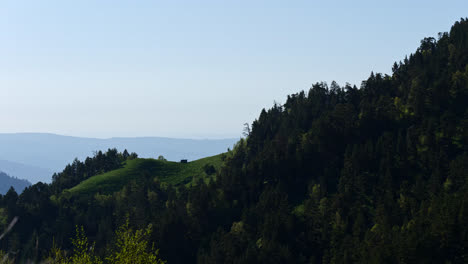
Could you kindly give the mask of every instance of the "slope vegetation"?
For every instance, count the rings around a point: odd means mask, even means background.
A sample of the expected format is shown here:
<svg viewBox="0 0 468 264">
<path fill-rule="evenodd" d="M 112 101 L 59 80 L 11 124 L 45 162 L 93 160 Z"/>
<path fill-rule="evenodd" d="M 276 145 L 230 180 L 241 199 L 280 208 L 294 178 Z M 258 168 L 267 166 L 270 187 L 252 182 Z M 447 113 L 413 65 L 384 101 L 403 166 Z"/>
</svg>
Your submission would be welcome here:
<svg viewBox="0 0 468 264">
<path fill-rule="evenodd" d="M 201 179 L 206 181 L 210 179 L 212 173 L 220 168 L 222 163 L 222 154 L 209 157 L 186 163 L 175 162 L 152 159 L 144 159 L 140 158 L 125 161 L 123 167 L 118 169 L 94 176 L 87 179 L 72 188 L 64 191 L 73 195 L 79 194 L 110 193 L 119 190 L 128 183 L 133 180 L 137 181 L 141 179 L 145 179 L 152 178 L 166 184 L 170 184 L 175 186 L 183 184 L 189 185 L 194 184 Z"/>
</svg>

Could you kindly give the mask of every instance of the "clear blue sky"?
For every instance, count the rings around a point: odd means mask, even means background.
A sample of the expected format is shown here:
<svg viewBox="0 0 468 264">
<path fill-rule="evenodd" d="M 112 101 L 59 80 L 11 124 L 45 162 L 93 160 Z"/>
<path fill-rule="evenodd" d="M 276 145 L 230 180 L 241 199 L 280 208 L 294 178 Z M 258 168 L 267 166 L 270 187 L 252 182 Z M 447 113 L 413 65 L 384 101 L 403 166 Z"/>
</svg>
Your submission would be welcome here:
<svg viewBox="0 0 468 264">
<path fill-rule="evenodd" d="M 421 39 L 448 30 L 455 21 L 468 15 L 468 1 L 228 1 L 119 1 L 115 0 L 43 1 L 12 0 L 0 2 L 0 132 L 48 132 L 69 135 L 95 137 L 134 136 L 159 136 L 197 138 L 240 137 L 244 122 L 252 122 L 264 107 L 270 107 L 274 101 L 283 102 L 288 94 L 307 89 L 315 82 L 336 80 L 341 86 L 347 82 L 358 85 L 369 76 L 371 71 L 389 73 L 393 62 L 402 59 L 417 48 Z"/>
</svg>

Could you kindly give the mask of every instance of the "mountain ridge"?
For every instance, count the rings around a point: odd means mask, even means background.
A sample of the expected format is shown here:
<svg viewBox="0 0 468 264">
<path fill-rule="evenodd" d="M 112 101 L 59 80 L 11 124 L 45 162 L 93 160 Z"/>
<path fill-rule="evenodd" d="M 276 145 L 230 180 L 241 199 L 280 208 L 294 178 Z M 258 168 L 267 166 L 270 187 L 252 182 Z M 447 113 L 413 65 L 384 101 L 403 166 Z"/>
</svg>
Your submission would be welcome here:
<svg viewBox="0 0 468 264">
<path fill-rule="evenodd" d="M 32 185 L 29 181 L 21 179 L 11 176 L 6 173 L 2 171 L 0 171 L 0 194 L 5 195 L 12 186 L 17 193 L 21 193 L 24 189 Z"/>
<path fill-rule="evenodd" d="M 13 175 L 30 180 L 34 183 L 39 181 L 46 182 L 50 182 L 52 174 L 60 171 L 70 162 L 77 158 L 82 160 L 91 155 L 96 151 L 106 151 L 107 149 L 116 148 L 121 151 L 125 149 L 132 152 L 137 152 L 141 157 L 150 158 L 156 158 L 162 154 L 167 160 L 178 161 L 182 159 L 194 160 L 224 152 L 229 148 L 231 148 L 238 139 L 187 139 L 156 137 L 116 137 L 105 139 L 77 137 L 60 135 L 49 133 L 2 133 L 0 136 L 0 160 L 41 168 L 48 171 L 48 175 L 44 175 L 44 171 L 39 170 L 33 173 L 41 176 L 39 177 L 26 175 L 13 169 L 9 169 L 8 172 Z"/>
</svg>

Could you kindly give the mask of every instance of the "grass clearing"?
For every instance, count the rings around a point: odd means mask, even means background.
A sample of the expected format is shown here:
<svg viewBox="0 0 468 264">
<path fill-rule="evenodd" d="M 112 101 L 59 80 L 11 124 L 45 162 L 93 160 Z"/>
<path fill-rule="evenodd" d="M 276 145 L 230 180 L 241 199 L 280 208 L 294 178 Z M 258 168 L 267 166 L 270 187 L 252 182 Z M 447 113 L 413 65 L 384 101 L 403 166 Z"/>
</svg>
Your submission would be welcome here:
<svg viewBox="0 0 468 264">
<path fill-rule="evenodd" d="M 217 172 L 222 165 L 222 154 L 218 155 L 204 158 L 186 163 L 156 160 L 157 159 L 142 159 L 140 158 L 124 162 L 123 167 L 119 169 L 97 175 L 85 180 L 79 184 L 72 188 L 64 191 L 72 195 L 83 194 L 105 193 L 108 194 L 119 190 L 132 180 L 136 180 L 144 178 L 157 178 L 160 182 L 170 184 L 175 186 L 183 184 L 189 186 L 196 183 L 200 178 L 207 181 L 216 174 L 210 176 L 205 171 L 205 165 L 212 165 Z"/>
</svg>

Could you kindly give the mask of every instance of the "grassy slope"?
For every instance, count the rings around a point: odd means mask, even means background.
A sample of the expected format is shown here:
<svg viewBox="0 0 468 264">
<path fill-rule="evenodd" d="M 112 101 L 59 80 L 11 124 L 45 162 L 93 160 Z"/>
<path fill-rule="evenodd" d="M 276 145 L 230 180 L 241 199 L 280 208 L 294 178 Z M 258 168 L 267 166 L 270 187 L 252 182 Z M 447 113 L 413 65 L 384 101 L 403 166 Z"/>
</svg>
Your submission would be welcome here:
<svg viewBox="0 0 468 264">
<path fill-rule="evenodd" d="M 184 184 L 189 185 L 194 183 L 201 177 L 206 180 L 210 177 L 204 171 L 203 166 L 206 164 L 211 164 L 218 170 L 222 164 L 222 154 L 201 159 L 184 164 L 176 162 L 165 161 L 161 161 L 153 159 L 140 159 L 130 160 L 125 162 L 123 168 L 115 170 L 102 174 L 94 176 L 84 181 L 72 188 L 65 191 L 73 195 L 78 194 L 87 194 L 99 192 L 104 193 L 109 193 L 120 190 L 125 184 L 132 180 L 137 180 L 143 177 L 150 177 L 159 179 L 161 182 L 176 185 Z"/>
</svg>

